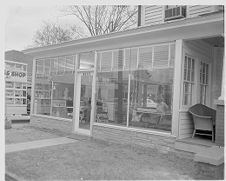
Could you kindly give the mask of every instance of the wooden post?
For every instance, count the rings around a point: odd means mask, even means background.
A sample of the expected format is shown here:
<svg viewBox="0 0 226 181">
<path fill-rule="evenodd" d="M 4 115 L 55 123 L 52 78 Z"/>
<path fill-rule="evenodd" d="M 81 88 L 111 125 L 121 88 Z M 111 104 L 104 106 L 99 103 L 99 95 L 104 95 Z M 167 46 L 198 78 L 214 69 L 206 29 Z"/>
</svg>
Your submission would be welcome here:
<svg viewBox="0 0 226 181">
<path fill-rule="evenodd" d="M 34 102 L 35 98 L 35 82 L 36 68 L 36 59 L 33 59 L 33 63 L 32 74 L 32 81 L 31 92 L 31 96 L 30 111 L 30 115 L 34 114 L 34 106 L 35 100 Z"/>
<path fill-rule="evenodd" d="M 95 115 L 96 109 L 96 83 L 97 67 L 97 53 L 95 50 L 94 59 L 94 70 L 92 84 L 92 91 L 91 106 L 91 112 L 90 127 L 90 133 L 92 137 L 93 129 L 93 124 L 96 119 L 95 117 L 97 116 Z"/>
<path fill-rule="evenodd" d="M 177 137 L 179 136 L 179 116 L 180 104 L 181 96 L 182 76 L 182 71 L 183 53 L 183 40 L 179 39 L 180 40 L 176 40 L 175 51 L 175 57 L 174 70 L 174 74 L 173 93 L 173 105 L 172 125 L 171 127 L 172 129 L 171 134 Z"/>
<path fill-rule="evenodd" d="M 79 121 L 75 119 L 77 118 L 76 109 L 76 104 L 77 98 L 76 100 L 77 93 L 76 88 L 77 90 L 77 80 L 78 74 L 77 76 L 78 70 L 78 59 L 79 61 L 78 56 L 80 55 L 76 54 L 73 59 L 75 60 L 74 71 L 74 91 L 73 106 L 73 117 L 72 119 L 73 127 L 72 131 L 75 132 L 78 127 L 78 124 L 76 124 L 76 121 Z"/>
<path fill-rule="evenodd" d="M 117 115 L 116 120 L 117 118 L 117 123 L 121 124 L 123 121 L 124 114 L 123 109 L 123 72 L 119 70 L 118 71 L 118 97 L 117 106 L 116 111 L 117 109 Z M 119 69 L 124 66 L 123 65 L 121 60 L 123 60 L 123 50 L 119 50 L 118 59 L 118 69 Z"/>
</svg>

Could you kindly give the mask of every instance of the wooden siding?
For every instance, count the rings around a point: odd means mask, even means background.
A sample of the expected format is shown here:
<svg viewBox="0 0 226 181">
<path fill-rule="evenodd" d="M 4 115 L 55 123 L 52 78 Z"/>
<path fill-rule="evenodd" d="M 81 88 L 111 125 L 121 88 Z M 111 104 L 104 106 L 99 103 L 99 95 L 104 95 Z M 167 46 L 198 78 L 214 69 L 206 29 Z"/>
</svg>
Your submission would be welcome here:
<svg viewBox="0 0 226 181">
<path fill-rule="evenodd" d="M 145 19 L 144 21 L 145 25 L 150 25 L 159 24 L 165 22 L 163 21 L 164 19 L 163 14 L 164 6 L 154 5 L 150 6 L 145 6 L 144 9 L 144 13 Z"/>
<path fill-rule="evenodd" d="M 141 25 L 151 25 L 160 24 L 165 22 L 164 17 L 164 13 L 165 7 L 160 5 L 152 5 L 150 6 L 143 6 L 141 9 Z M 213 6 L 209 5 L 195 5 L 193 6 L 187 6 L 187 13 L 186 18 L 190 18 L 213 12 L 216 11 L 220 10 L 220 6 L 218 5 Z M 177 20 L 181 20 L 179 19 L 175 19 L 175 21 Z"/>
<path fill-rule="evenodd" d="M 215 109 L 216 107 L 215 103 L 214 105 L 214 100 L 219 99 L 217 98 L 221 96 L 222 78 L 223 63 L 224 53 L 224 48 L 220 47 L 214 47 L 214 55 L 213 66 L 212 71 L 213 69 L 212 75 L 213 73 L 212 84 L 211 92 L 212 94 L 212 100 L 213 98 L 212 105 Z"/>
<path fill-rule="evenodd" d="M 181 139 L 189 137 L 191 137 L 194 129 L 193 121 L 192 120 L 192 116 L 187 112 L 180 112 L 179 117 L 179 138 Z"/>
<path fill-rule="evenodd" d="M 197 5 L 193 6 L 187 6 L 187 17 L 189 18 L 197 16 L 208 13 L 212 12 L 216 9 L 213 8 L 216 6 L 212 6 L 208 5 L 210 6 L 204 5 Z"/>
</svg>

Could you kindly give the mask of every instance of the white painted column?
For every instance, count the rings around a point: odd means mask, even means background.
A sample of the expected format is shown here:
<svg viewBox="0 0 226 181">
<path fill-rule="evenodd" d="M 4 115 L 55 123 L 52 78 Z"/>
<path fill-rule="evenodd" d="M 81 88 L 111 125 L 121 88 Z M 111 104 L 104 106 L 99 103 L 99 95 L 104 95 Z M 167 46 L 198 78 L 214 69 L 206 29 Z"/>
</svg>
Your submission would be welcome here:
<svg viewBox="0 0 226 181">
<path fill-rule="evenodd" d="M 36 60 L 34 57 L 33 61 L 32 74 L 32 79 L 31 94 L 31 100 L 30 107 L 31 105 L 30 110 L 30 115 L 34 114 L 34 108 L 35 104 L 34 106 L 35 102 L 35 81 L 36 67 Z"/>
<path fill-rule="evenodd" d="M 94 123 L 96 119 L 95 117 L 96 117 L 95 113 L 96 109 L 96 83 L 97 67 L 97 53 L 95 50 L 94 59 L 94 70 L 92 84 L 92 91 L 91 106 L 91 110 L 90 125 L 90 134 L 92 137 L 93 129 L 93 123 Z"/>
<path fill-rule="evenodd" d="M 130 104 L 130 94 L 131 80 L 131 73 L 129 73 L 128 80 L 128 88 L 127 103 L 127 122 L 126 126 L 129 127 L 129 118 Z"/>
<path fill-rule="evenodd" d="M 182 71 L 183 53 L 183 40 L 179 39 L 181 40 L 176 40 L 175 50 L 175 54 L 174 71 L 174 75 L 173 94 L 173 108 L 172 115 L 172 135 L 178 137 L 179 133 L 179 118 L 180 102 L 182 95 L 181 95 L 182 77 Z"/>
<path fill-rule="evenodd" d="M 76 103 L 77 97 L 76 99 L 77 95 L 77 85 L 78 69 L 78 63 L 79 59 L 78 56 L 80 55 L 76 54 L 76 56 L 74 56 L 75 61 L 74 74 L 74 91 L 73 106 L 73 116 L 72 121 L 73 127 L 72 131 L 75 132 L 78 127 L 78 125 L 76 124 L 78 120 L 76 120 Z"/>
</svg>

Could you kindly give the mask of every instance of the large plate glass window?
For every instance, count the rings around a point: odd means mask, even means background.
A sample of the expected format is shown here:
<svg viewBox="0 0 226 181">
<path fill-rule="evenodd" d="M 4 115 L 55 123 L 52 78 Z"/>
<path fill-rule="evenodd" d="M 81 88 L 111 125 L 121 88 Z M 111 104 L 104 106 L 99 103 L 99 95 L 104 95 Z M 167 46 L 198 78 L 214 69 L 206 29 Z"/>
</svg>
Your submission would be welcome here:
<svg viewBox="0 0 226 181">
<path fill-rule="evenodd" d="M 129 72 L 122 70 L 124 66 L 124 50 L 116 50 L 112 51 L 104 52 L 97 57 L 99 57 L 98 61 L 101 66 L 101 70 L 97 72 L 96 85 L 96 121 L 103 123 L 121 125 L 126 125 L 127 117 L 127 106 L 128 84 L 128 78 Z M 114 62 L 111 61 L 114 60 Z"/>
<path fill-rule="evenodd" d="M 128 48 L 117 50 L 111 50 L 98 53 L 96 91 L 96 122 L 108 124 L 113 124 L 131 127 L 150 129 L 157 129 L 171 131 L 172 113 L 173 81 L 175 45 L 172 43 L 167 43 L 167 44 Z"/>
<path fill-rule="evenodd" d="M 47 115 L 64 118 L 72 119 L 73 109 L 74 85 L 74 68 L 75 62 L 74 57 L 73 55 L 67 56 L 53 57 L 40 59 L 36 61 L 35 85 L 34 114 L 38 114 Z"/>
</svg>

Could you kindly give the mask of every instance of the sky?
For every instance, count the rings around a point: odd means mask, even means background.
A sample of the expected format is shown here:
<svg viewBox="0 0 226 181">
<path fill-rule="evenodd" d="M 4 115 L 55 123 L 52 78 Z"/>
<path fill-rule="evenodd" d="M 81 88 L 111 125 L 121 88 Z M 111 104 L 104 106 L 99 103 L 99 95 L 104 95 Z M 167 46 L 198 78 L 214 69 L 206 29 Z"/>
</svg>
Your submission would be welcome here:
<svg viewBox="0 0 226 181">
<path fill-rule="evenodd" d="M 12 3 L 5 6 L 5 26 L 2 28 L 5 28 L 5 33 L 4 40 L 5 38 L 4 44 L 5 42 L 4 49 L 5 51 L 10 50 L 22 50 L 26 49 L 30 45 L 32 45 L 32 41 L 35 33 L 42 25 L 44 21 L 48 21 L 57 23 L 65 26 L 69 26 L 73 24 L 80 25 L 78 26 L 83 26 L 78 19 L 73 16 L 66 15 L 62 10 L 66 8 L 65 4 L 60 3 L 56 0 L 54 1 L 60 4 L 52 4 L 44 3 L 40 3 L 45 0 L 38 0 L 41 2 L 33 5 L 30 3 L 24 3 L 24 5 Z M 184 1 L 185 3 L 181 0 L 180 3 L 184 4 L 188 4 L 193 2 L 199 3 L 203 1 L 197 0 L 192 0 L 188 1 Z M 206 4 L 211 3 L 217 4 L 218 1 L 220 5 L 221 4 L 225 4 L 221 2 L 223 1 L 216 0 L 216 2 L 209 1 L 209 0 L 204 1 Z M 130 4 L 138 5 L 136 4 L 142 4 L 142 1 L 138 3 L 138 1 L 131 0 L 129 4 L 127 1 L 127 5 Z M 104 1 L 104 4 L 107 4 L 113 1 Z M 143 2 L 144 4 L 148 4 L 149 0 Z M 89 5 L 97 1 L 92 1 L 92 3 L 88 2 Z M 110 4 L 117 4 L 117 1 L 115 2 Z M 176 1 L 170 1 L 176 4 Z M 156 3 L 157 4 L 163 2 L 159 0 L 160 2 Z M 83 0 L 82 3 L 87 3 Z M 166 3 L 161 3 L 166 5 Z M 118 3 L 119 5 L 123 3 Z M 42 5 L 45 4 L 45 6 Z M 11 0 L 6 0 L 9 1 Z M 20 0 L 23 1 L 25 0 Z M 101 1 L 100 2 L 101 5 Z"/>
<path fill-rule="evenodd" d="M 11 6 L 7 7 L 5 21 L 5 50 L 18 50 L 20 51 L 25 49 L 30 45 L 32 45 L 33 38 L 36 31 L 42 26 L 44 21 L 47 22 L 53 22 L 59 24 L 63 26 L 69 26 L 73 24 L 81 24 L 76 18 L 76 17 L 68 15 L 67 16 L 65 12 L 62 11 L 67 7 L 65 6 L 59 6 L 54 5 L 50 6 Z"/>
</svg>

